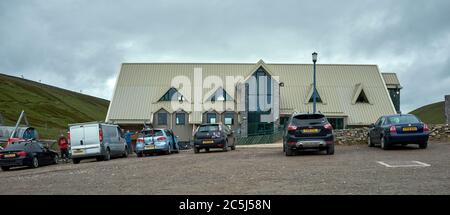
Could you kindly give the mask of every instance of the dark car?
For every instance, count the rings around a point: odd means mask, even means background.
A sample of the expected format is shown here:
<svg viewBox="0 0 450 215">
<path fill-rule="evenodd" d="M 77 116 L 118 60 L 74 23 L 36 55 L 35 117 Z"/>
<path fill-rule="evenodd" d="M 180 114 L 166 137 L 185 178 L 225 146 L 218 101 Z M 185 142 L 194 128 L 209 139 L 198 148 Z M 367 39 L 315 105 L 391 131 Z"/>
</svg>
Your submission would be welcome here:
<svg viewBox="0 0 450 215">
<path fill-rule="evenodd" d="M 380 117 L 375 124 L 372 124 L 368 134 L 368 146 L 372 147 L 376 144 L 380 144 L 382 149 L 386 149 L 393 145 L 399 144 L 403 145 L 414 144 L 418 144 L 419 148 L 423 149 L 427 148 L 429 135 L 429 130 L 428 125 L 420 121 L 416 116 L 409 114 L 399 114 L 395 115 L 389 115 Z"/>
<path fill-rule="evenodd" d="M 194 135 L 194 152 L 198 154 L 201 149 L 205 149 L 208 153 L 211 148 L 220 148 L 224 151 L 228 151 L 228 148 L 231 148 L 231 150 L 235 150 L 235 139 L 233 133 L 229 127 L 222 124 L 201 124 L 197 129 Z"/>
<path fill-rule="evenodd" d="M 287 125 L 283 138 L 283 150 L 286 156 L 291 156 L 295 154 L 295 152 L 303 150 L 311 150 L 326 151 L 327 154 L 330 155 L 334 154 L 334 139 L 335 139 L 332 126 L 324 115 L 319 113 L 312 114 L 300 113 L 294 113 L 289 119 L 286 125 Z"/>
<path fill-rule="evenodd" d="M 28 142 L 19 142 L 13 143 L 8 145 L 4 150 L 0 151 L 0 165 L 2 170 L 7 171 L 12 167 L 25 166 L 36 168 L 42 165 L 53 164 L 57 164 L 59 158 L 58 153 L 47 148 L 44 143 L 35 141 L 31 142 L 27 141 Z"/>
</svg>

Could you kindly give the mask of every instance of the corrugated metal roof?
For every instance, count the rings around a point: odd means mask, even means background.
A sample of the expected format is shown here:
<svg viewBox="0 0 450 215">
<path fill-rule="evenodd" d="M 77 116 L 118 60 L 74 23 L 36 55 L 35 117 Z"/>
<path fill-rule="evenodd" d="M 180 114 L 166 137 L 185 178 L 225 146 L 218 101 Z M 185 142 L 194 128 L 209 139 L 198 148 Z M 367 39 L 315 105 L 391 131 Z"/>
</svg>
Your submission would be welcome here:
<svg viewBox="0 0 450 215">
<path fill-rule="evenodd" d="M 214 64 L 208 63 L 204 64 L 198 63 L 124 63 L 121 69 L 107 116 L 107 120 L 150 120 L 153 113 L 163 108 L 171 113 L 177 109 L 183 109 L 190 113 L 193 109 L 193 101 L 183 89 L 179 89 L 180 93 L 186 96 L 187 101 L 177 104 L 179 108 L 173 108 L 170 102 L 156 102 L 170 89 L 173 78 L 179 76 L 184 76 L 190 80 L 194 81 L 194 68 L 202 68 L 202 80 L 210 76 L 216 76 L 222 80 L 226 80 L 226 76 L 236 76 L 247 77 L 254 72 L 258 64 Z M 383 78 L 376 65 L 351 65 L 317 64 L 317 89 L 325 104 L 318 104 L 318 110 L 328 115 L 339 116 L 349 116 L 347 124 L 366 124 L 373 123 L 380 116 L 386 114 L 396 114 L 395 110 L 386 88 Z M 259 61 L 275 76 L 279 76 L 279 80 L 285 84 L 280 90 L 280 113 L 289 113 L 293 111 L 304 112 L 312 112 L 312 104 L 305 104 L 306 97 L 310 90 L 313 76 L 313 66 L 309 64 L 265 64 Z M 358 84 L 362 85 L 370 104 L 352 103 L 355 88 Z M 189 117 L 191 122 L 201 122 L 201 114 L 193 114 Z M 224 106 L 220 101 L 210 105 L 210 108 L 215 109 Z M 211 95 L 211 89 L 202 89 L 203 97 Z M 234 102 L 226 102 L 232 106 Z M 197 84 L 191 83 L 192 88 Z M 193 88 L 191 94 L 195 94 Z"/>
<path fill-rule="evenodd" d="M 382 75 L 387 87 L 401 88 L 400 82 L 398 78 L 397 77 L 396 73 L 382 73 Z"/>
</svg>

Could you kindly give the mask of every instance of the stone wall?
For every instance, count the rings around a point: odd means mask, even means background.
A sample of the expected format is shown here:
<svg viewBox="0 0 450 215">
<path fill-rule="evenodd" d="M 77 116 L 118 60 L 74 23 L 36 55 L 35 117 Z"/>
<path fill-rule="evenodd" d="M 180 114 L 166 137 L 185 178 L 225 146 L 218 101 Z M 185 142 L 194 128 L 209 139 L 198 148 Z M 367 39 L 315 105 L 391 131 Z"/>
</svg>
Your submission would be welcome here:
<svg viewBox="0 0 450 215">
<path fill-rule="evenodd" d="M 367 126 L 362 128 L 358 128 L 339 130 L 335 130 L 336 140 L 337 145 L 367 144 L 367 136 L 369 128 Z M 430 131 L 431 129 L 430 137 L 429 141 L 450 141 L 450 129 L 448 124 L 446 125 L 430 125 Z"/>
<path fill-rule="evenodd" d="M 446 95 L 445 98 L 445 108 L 444 106 L 445 110 L 446 122 L 448 124 L 450 124 L 450 95 Z"/>
</svg>

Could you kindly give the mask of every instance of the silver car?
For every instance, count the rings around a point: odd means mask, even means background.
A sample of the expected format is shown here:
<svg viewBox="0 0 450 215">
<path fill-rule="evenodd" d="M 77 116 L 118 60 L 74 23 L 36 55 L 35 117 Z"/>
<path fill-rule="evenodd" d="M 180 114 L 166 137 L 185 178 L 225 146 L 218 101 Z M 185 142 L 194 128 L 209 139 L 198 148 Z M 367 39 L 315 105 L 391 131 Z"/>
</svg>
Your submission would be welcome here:
<svg viewBox="0 0 450 215">
<path fill-rule="evenodd" d="M 112 157 L 128 157 L 128 149 L 126 143 L 119 126 L 110 124 L 94 122 L 92 123 L 87 123 L 73 124 L 69 125 L 70 130 L 68 135 L 69 139 L 71 157 L 74 164 L 78 164 L 83 159 L 96 158 L 97 161 L 108 160 Z"/>
</svg>

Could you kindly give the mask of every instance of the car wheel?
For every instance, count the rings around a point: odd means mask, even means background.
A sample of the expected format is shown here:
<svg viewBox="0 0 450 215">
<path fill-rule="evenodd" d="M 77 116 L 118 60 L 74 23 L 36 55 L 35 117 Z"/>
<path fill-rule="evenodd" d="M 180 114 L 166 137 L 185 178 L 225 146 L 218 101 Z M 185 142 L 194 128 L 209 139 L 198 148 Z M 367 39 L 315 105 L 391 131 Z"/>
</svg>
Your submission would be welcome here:
<svg viewBox="0 0 450 215">
<path fill-rule="evenodd" d="M 122 156 L 123 158 L 127 158 L 128 156 L 128 151 L 129 153 L 128 148 L 129 147 L 125 147 L 125 150 Z"/>
<path fill-rule="evenodd" d="M 209 148 L 205 148 L 205 152 L 209 153 L 210 151 L 210 149 Z"/>
<path fill-rule="evenodd" d="M 111 158 L 110 150 L 111 149 L 107 148 L 106 153 L 104 156 L 104 161 L 109 161 Z"/>
<path fill-rule="evenodd" d="M 73 164 L 79 164 L 80 163 L 80 159 L 73 158 L 72 160 Z"/>
<path fill-rule="evenodd" d="M 385 150 L 389 148 L 388 147 L 384 137 L 381 137 L 380 144 L 381 142 L 381 148 Z"/>
<path fill-rule="evenodd" d="M 195 147 L 194 148 L 194 152 L 195 154 L 199 153 L 199 149 Z"/>
<path fill-rule="evenodd" d="M 374 145 L 371 140 L 370 135 L 368 135 L 368 141 L 367 139 L 368 143 L 368 147 L 374 147 Z"/>
<path fill-rule="evenodd" d="M 236 146 L 234 144 L 232 147 L 231 145 L 231 150 L 235 150 L 236 148 Z"/>
<path fill-rule="evenodd" d="M 37 157 L 33 157 L 32 162 L 32 163 L 31 167 L 34 168 L 38 168 L 39 166 L 39 161 Z"/>
<path fill-rule="evenodd" d="M 225 141 L 225 142 L 224 146 L 222 150 L 224 151 L 222 152 L 227 152 L 228 150 L 228 141 Z"/>
<path fill-rule="evenodd" d="M 58 164 L 59 160 L 59 156 L 57 155 L 55 155 L 53 159 L 53 164 Z"/>
<path fill-rule="evenodd" d="M 137 157 L 143 157 L 143 152 L 139 152 L 138 154 L 137 152 Z"/>
<path fill-rule="evenodd" d="M 329 155 L 333 155 L 335 150 L 334 144 L 331 144 L 330 146 L 329 144 L 326 150 L 326 154 Z"/>
<path fill-rule="evenodd" d="M 425 143 L 423 143 L 419 144 L 419 148 L 422 149 L 426 149 L 428 144 L 426 141 Z"/>
<path fill-rule="evenodd" d="M 288 147 L 285 147 L 285 151 L 284 152 L 286 156 L 293 156 L 294 154 L 293 150 Z"/>
<path fill-rule="evenodd" d="M 3 166 L 0 168 L 4 171 L 7 171 L 11 168 L 8 166 Z"/>
</svg>

